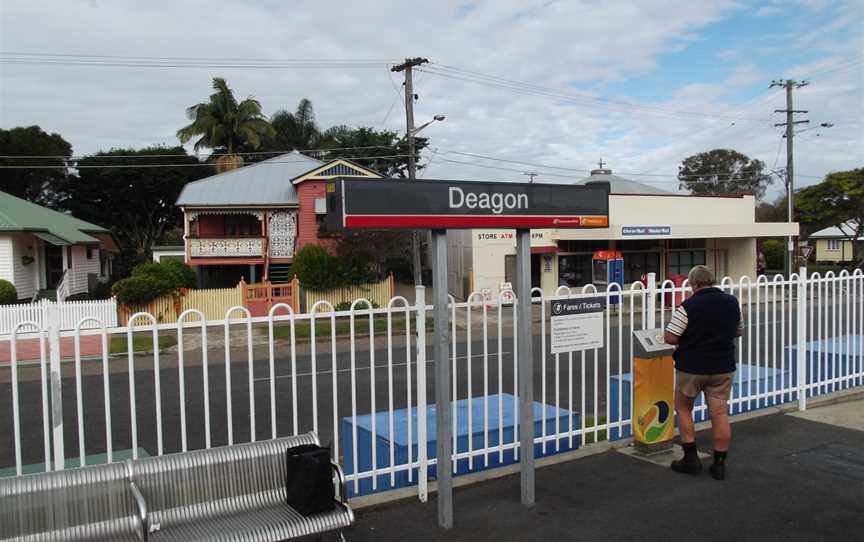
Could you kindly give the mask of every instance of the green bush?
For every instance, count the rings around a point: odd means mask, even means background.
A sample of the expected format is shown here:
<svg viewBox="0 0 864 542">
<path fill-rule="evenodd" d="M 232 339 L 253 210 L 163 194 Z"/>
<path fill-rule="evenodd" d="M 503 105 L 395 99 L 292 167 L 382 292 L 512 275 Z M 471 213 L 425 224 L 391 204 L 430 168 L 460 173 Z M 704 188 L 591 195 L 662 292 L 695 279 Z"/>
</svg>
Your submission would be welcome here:
<svg viewBox="0 0 864 542">
<path fill-rule="evenodd" d="M 15 304 L 18 300 L 18 295 L 15 286 L 10 282 L 6 280 L 0 279 L 0 305 Z"/>
<path fill-rule="evenodd" d="M 766 268 L 770 270 L 784 269 L 785 251 L 783 241 L 772 239 L 766 239 L 762 245 L 762 250 L 765 256 L 766 264 Z"/>
<path fill-rule="evenodd" d="M 190 267 L 179 261 L 167 261 L 162 263 L 148 262 L 139 265 L 134 268 L 131 277 L 121 280 L 114 284 L 112 291 L 121 303 L 129 305 L 139 305 L 148 303 L 161 296 L 176 294 L 181 288 L 193 288 L 196 284 L 196 277 L 194 272 Z"/>
<path fill-rule="evenodd" d="M 178 290 L 182 288 L 195 288 L 197 280 L 195 273 L 192 268 L 182 262 L 175 260 L 168 260 L 160 263 L 150 262 L 140 264 L 133 269 L 132 276 L 150 276 L 157 280 L 169 284 L 172 290 Z"/>
<path fill-rule="evenodd" d="M 171 292 L 172 290 L 166 282 L 153 277 L 154 276 L 143 274 L 145 275 L 134 275 L 128 278 L 120 280 L 113 285 L 112 291 L 117 298 L 122 304 L 131 305 L 143 305 Z"/>
<path fill-rule="evenodd" d="M 318 245 L 310 244 L 304 246 L 295 254 L 292 266 L 293 271 L 304 288 L 317 291 L 334 289 L 345 285 L 343 265 L 338 258 L 330 254 L 322 247 Z"/>
<path fill-rule="evenodd" d="M 351 309 L 352 302 L 348 301 L 344 301 L 339 303 L 334 307 L 336 311 L 347 311 Z M 355 310 L 366 310 L 370 308 L 366 302 L 360 302 L 355 306 Z M 379 308 L 379 304 L 372 302 L 372 308 Z"/>
</svg>

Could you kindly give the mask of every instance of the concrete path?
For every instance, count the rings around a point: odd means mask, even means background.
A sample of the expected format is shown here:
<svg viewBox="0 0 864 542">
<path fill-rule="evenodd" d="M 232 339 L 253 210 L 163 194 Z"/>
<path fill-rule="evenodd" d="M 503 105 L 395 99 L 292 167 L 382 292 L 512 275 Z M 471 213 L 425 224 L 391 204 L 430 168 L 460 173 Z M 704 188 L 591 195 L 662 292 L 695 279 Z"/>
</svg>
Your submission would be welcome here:
<svg viewBox="0 0 864 542">
<path fill-rule="evenodd" d="M 864 505 L 864 432 L 841 426 L 859 424 L 864 413 L 864 400 L 812 409 L 806 416 L 774 414 L 735 423 L 733 448 L 729 456 L 727 481 L 717 482 L 705 472 L 698 476 L 676 474 L 668 469 L 611 451 L 537 470 L 537 505 L 529 509 L 519 505 L 519 474 L 455 489 L 455 527 L 449 532 L 438 530 L 434 495 L 426 505 L 413 499 L 357 511 L 358 521 L 348 538 L 357 541 L 437 540 L 476 542 L 498 540 L 542 541 L 563 540 L 719 540 L 726 541 L 850 540 L 860 538 Z M 702 430 L 697 441 L 701 451 L 711 452 L 710 433 Z"/>
</svg>

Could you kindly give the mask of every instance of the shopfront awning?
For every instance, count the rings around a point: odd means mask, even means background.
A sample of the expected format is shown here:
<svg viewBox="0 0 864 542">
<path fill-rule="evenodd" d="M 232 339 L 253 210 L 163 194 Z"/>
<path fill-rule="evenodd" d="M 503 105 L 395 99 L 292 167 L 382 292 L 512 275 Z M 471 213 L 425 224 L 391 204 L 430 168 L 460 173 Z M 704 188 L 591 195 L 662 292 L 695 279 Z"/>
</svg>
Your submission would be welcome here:
<svg viewBox="0 0 864 542">
<path fill-rule="evenodd" d="M 72 244 L 67 241 L 50 233 L 38 232 L 34 232 L 35 236 L 52 245 L 57 246 L 68 246 Z"/>
<path fill-rule="evenodd" d="M 558 248 L 557 244 L 552 246 L 531 246 L 531 254 L 553 254 L 558 252 Z"/>
</svg>

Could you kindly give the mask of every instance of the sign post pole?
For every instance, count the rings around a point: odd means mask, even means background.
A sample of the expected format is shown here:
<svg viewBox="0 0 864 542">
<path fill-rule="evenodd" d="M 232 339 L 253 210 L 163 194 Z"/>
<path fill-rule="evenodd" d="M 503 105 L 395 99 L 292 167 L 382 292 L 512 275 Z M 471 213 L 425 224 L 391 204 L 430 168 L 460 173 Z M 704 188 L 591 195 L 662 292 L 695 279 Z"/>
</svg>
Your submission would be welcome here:
<svg viewBox="0 0 864 542">
<path fill-rule="evenodd" d="M 533 410 L 533 324 L 532 320 L 530 229 L 517 229 L 517 277 L 516 302 L 518 326 L 517 337 L 518 381 L 519 406 L 520 470 L 521 501 L 524 506 L 533 506 L 535 502 L 534 422 Z"/>
<path fill-rule="evenodd" d="M 446 230 L 437 229 L 432 231 L 433 306 L 434 326 L 433 348 L 435 363 L 435 392 L 437 431 L 436 437 L 438 521 L 439 527 L 443 529 L 450 529 L 453 525 L 452 469 L 451 416 L 449 345 L 448 303 Z"/>
</svg>

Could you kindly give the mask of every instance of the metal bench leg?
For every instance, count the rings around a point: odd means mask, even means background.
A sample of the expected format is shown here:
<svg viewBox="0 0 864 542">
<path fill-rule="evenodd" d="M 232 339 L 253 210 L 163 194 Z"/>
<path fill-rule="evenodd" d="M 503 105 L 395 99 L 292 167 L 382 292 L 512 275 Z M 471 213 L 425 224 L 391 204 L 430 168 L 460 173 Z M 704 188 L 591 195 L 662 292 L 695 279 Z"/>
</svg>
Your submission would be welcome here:
<svg viewBox="0 0 864 542">
<path fill-rule="evenodd" d="M 336 532 L 337 540 L 340 542 L 346 542 L 346 540 L 343 532 L 341 531 L 343 530 L 340 530 Z"/>
</svg>

